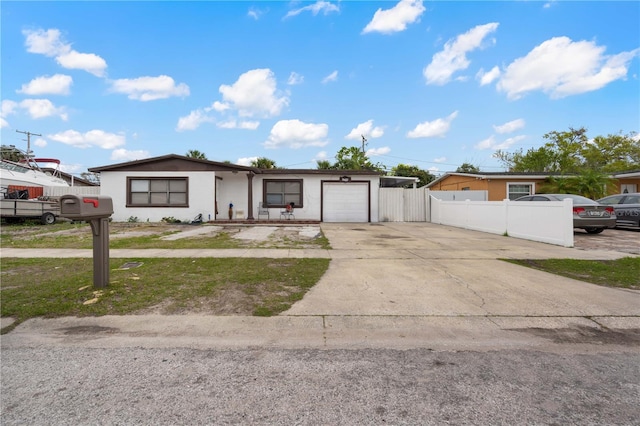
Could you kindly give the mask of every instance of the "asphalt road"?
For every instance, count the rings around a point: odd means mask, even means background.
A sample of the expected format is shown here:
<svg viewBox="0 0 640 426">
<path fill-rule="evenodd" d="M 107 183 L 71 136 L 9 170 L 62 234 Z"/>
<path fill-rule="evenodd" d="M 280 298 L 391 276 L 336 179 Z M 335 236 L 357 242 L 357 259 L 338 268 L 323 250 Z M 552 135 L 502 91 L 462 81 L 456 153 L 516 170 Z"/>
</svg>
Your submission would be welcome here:
<svg viewBox="0 0 640 426">
<path fill-rule="evenodd" d="M 2 425 L 199 425 L 212 424 L 353 425 L 392 424 L 521 425 L 546 424 L 637 425 L 639 420 L 640 358 L 637 352 L 561 353 L 513 350 L 491 352 L 412 350 L 267 350 L 260 348 L 228 351 L 210 350 L 130 348 L 111 349 L 34 348 L 5 350 L 2 354 Z"/>
<path fill-rule="evenodd" d="M 102 317 L 28 321 L 0 339 L 0 424 L 7 425 L 202 425 L 206 424 L 313 425 L 451 424 L 460 425 L 640 425 L 640 326 L 636 291 L 604 288 L 501 263 L 497 257 L 545 257 L 618 258 L 628 253 L 604 248 L 565 248 L 431 225 L 389 224 L 372 226 L 326 226 L 332 245 L 332 268 L 309 294 L 281 316 L 266 319 L 233 317 Z"/>
</svg>

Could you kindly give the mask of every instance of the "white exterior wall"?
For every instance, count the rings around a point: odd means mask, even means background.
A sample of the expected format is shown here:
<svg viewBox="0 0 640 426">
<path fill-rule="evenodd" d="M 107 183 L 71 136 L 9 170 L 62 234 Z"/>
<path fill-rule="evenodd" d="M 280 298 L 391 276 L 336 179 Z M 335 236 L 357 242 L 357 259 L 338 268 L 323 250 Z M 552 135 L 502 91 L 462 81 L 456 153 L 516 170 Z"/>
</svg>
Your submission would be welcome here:
<svg viewBox="0 0 640 426">
<path fill-rule="evenodd" d="M 132 217 L 137 217 L 140 222 L 159 222 L 165 217 L 173 217 L 182 221 L 188 222 L 194 219 L 198 214 L 202 214 L 204 221 L 208 220 L 209 214 L 213 219 L 215 206 L 214 191 L 215 172 L 168 172 L 164 171 L 158 172 L 117 172 L 101 172 L 100 195 L 112 197 L 114 210 L 112 220 L 116 222 L 126 222 Z M 127 185 L 127 177 L 159 177 L 163 178 L 180 177 L 189 177 L 189 207 L 126 207 Z"/>
<path fill-rule="evenodd" d="M 295 208 L 294 214 L 296 219 L 305 220 L 320 220 L 321 214 L 321 181 L 339 181 L 338 176 L 311 174 L 285 174 L 281 175 L 271 174 L 266 175 L 255 175 L 253 181 L 253 215 L 257 220 L 257 212 L 259 204 L 263 198 L 263 180 L 280 179 L 303 179 L 303 208 Z M 371 222 L 378 222 L 378 206 L 379 176 L 359 176 L 351 176 L 353 181 L 370 181 L 371 208 Z M 281 208 L 269 208 L 270 219 L 279 219 Z"/>
</svg>

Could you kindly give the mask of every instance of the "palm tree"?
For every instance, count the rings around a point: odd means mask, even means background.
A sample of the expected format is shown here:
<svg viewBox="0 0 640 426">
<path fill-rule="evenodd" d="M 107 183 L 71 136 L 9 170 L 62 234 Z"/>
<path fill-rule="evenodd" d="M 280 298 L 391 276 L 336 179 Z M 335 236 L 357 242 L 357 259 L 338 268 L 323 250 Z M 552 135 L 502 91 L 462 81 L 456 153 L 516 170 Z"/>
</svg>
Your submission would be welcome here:
<svg viewBox="0 0 640 426">
<path fill-rule="evenodd" d="M 259 157 L 256 159 L 251 161 L 251 166 L 254 167 L 262 169 L 276 169 L 276 163 L 275 161 L 265 157 Z"/>
<path fill-rule="evenodd" d="M 186 154 L 187 157 L 198 159 L 207 160 L 207 158 L 205 154 L 197 150 L 189 150 Z"/>
</svg>

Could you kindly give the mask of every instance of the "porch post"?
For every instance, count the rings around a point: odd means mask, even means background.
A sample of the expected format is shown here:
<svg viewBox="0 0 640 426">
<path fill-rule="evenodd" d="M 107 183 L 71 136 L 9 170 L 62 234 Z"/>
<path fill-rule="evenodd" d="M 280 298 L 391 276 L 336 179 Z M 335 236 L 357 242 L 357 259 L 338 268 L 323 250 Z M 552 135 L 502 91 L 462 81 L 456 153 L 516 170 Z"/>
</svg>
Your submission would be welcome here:
<svg viewBox="0 0 640 426">
<path fill-rule="evenodd" d="M 254 220 L 253 211 L 253 206 L 252 181 L 254 176 L 254 172 L 250 172 L 247 174 L 248 182 L 248 209 L 247 220 Z"/>
</svg>

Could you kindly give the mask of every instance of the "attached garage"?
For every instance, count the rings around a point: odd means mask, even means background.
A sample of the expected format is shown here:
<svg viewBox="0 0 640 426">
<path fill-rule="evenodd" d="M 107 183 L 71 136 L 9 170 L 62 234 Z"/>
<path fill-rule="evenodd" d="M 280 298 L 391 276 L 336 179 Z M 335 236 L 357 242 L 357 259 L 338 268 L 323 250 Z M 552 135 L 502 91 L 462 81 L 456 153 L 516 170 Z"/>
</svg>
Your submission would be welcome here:
<svg viewBox="0 0 640 426">
<path fill-rule="evenodd" d="M 370 181 L 350 181 L 346 182 L 326 181 L 322 181 L 321 212 L 321 221 L 326 222 L 371 222 L 371 210 Z"/>
</svg>

